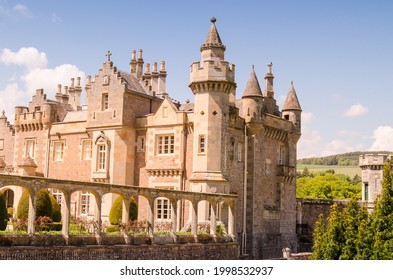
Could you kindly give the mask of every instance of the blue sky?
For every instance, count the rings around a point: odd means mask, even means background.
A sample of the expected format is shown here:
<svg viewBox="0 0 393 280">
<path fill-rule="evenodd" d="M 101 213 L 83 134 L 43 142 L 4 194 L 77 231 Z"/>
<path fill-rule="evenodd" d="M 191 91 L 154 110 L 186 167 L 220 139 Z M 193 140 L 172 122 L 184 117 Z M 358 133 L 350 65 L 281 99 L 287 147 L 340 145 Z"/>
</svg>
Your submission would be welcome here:
<svg viewBox="0 0 393 280">
<path fill-rule="evenodd" d="M 190 65 L 201 57 L 199 49 L 207 34 L 212 16 L 217 18 L 216 26 L 226 47 L 226 60 L 236 65 L 237 98 L 241 97 L 253 64 L 262 86 L 267 63 L 272 62 L 275 79 L 275 97 L 281 108 L 290 85 L 293 80 L 303 111 L 303 134 L 298 147 L 298 157 L 319 156 L 359 150 L 393 150 L 393 121 L 391 117 L 393 65 L 393 1 L 370 1 L 317 1 L 279 1 L 122 1 L 118 0 L 106 1 L 22 1 L 0 0 L 0 110 L 5 110 L 8 117 L 12 119 L 14 105 L 26 105 L 37 88 L 44 88 L 49 98 L 53 98 L 58 82 L 66 86 L 71 76 L 95 75 L 105 60 L 107 49 L 112 52 L 112 60 L 118 68 L 127 71 L 132 50 L 143 49 L 144 63 L 165 60 L 168 73 L 167 90 L 172 98 L 182 101 L 194 98 L 188 86 Z"/>
</svg>

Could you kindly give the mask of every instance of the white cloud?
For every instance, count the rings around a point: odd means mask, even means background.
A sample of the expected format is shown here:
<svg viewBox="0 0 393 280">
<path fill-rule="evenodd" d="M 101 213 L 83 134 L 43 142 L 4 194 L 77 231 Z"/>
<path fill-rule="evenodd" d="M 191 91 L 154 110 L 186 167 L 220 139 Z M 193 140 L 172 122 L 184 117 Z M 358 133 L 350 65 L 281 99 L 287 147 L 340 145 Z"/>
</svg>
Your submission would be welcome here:
<svg viewBox="0 0 393 280">
<path fill-rule="evenodd" d="M 68 85 L 70 84 L 70 79 L 73 78 L 80 77 L 83 82 L 85 78 L 84 72 L 80 70 L 77 66 L 69 64 L 64 64 L 51 69 L 46 68 L 44 69 L 34 69 L 25 75 L 20 79 L 25 82 L 26 88 L 28 92 L 34 93 L 36 89 L 43 88 L 48 95 L 54 95 L 57 90 L 57 84 Z"/>
<path fill-rule="evenodd" d="M 58 23 L 62 22 L 62 20 L 57 14 L 53 13 L 51 16 L 51 21 L 54 23 Z"/>
<path fill-rule="evenodd" d="M 29 101 L 31 101 L 31 97 L 35 94 L 37 89 L 44 89 L 44 91 L 50 99 L 54 99 L 54 96 L 57 90 L 57 85 L 60 84 L 69 86 L 71 82 L 71 78 L 81 77 L 81 81 L 85 81 L 85 74 L 77 66 L 69 64 L 65 64 L 52 68 L 45 68 L 48 63 L 45 53 L 41 52 L 34 48 L 22 48 L 17 52 L 13 52 L 8 49 L 4 49 L 0 54 L 0 63 L 7 65 L 15 65 L 25 69 L 25 73 L 21 76 L 17 76 L 13 75 L 8 81 L 8 84 L 2 89 L 0 89 L 0 112 L 5 109 L 7 118 L 12 122 L 13 118 L 14 108 L 16 106 L 27 106 Z"/>
<path fill-rule="evenodd" d="M 314 116 L 312 112 L 302 112 L 301 116 L 302 120 L 302 122 L 303 124 L 311 122 L 313 120 Z"/>
<path fill-rule="evenodd" d="M 353 151 L 355 150 L 353 145 L 348 142 L 341 140 L 335 139 L 337 140 L 333 140 L 329 143 L 327 145 L 322 151 L 321 154 L 323 156 L 327 156 L 335 154 L 340 154 Z"/>
<path fill-rule="evenodd" d="M 27 18 L 31 18 L 32 17 L 32 13 L 30 11 L 27 6 L 24 5 L 19 3 L 14 6 L 12 10 L 18 14 L 23 16 Z"/>
<path fill-rule="evenodd" d="M 12 65 L 12 64 L 25 67 L 28 71 L 36 68 L 42 68 L 46 66 L 48 62 L 46 56 L 45 52 L 39 52 L 36 48 L 30 47 L 24 47 L 15 52 L 14 52 L 7 48 L 3 49 L 0 56 L 0 63 L 7 65 Z"/>
<path fill-rule="evenodd" d="M 4 110 L 9 121 L 12 123 L 14 118 L 14 110 L 15 106 L 20 105 L 23 100 L 28 98 L 28 94 L 20 88 L 18 84 L 16 83 L 10 83 L 2 90 L 0 90 L 0 111 Z"/>
<path fill-rule="evenodd" d="M 297 147 L 298 154 L 298 158 L 305 158 L 318 156 L 320 152 L 320 147 L 321 137 L 318 131 L 316 130 L 311 129 L 307 126 L 303 126 L 302 129 L 302 134 Z"/>
<path fill-rule="evenodd" d="M 362 105 L 358 103 L 359 104 L 356 104 L 352 105 L 349 109 L 345 111 L 344 115 L 348 117 L 355 117 L 363 115 L 367 113 L 368 111 L 368 109 Z"/>
<path fill-rule="evenodd" d="M 373 134 L 373 138 L 374 140 L 369 150 L 372 151 L 392 151 L 393 149 L 393 127 L 387 126 L 379 126 L 378 128 L 374 130 Z"/>
</svg>

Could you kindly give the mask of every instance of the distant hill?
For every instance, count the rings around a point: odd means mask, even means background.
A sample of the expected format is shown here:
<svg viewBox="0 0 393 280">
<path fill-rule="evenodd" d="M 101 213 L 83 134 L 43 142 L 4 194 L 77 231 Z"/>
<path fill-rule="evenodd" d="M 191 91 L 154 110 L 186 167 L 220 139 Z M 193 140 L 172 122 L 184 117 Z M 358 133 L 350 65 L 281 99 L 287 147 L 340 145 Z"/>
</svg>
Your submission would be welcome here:
<svg viewBox="0 0 393 280">
<path fill-rule="evenodd" d="M 360 151 L 356 152 L 352 152 L 341 154 L 332 155 L 323 157 L 315 157 L 298 159 L 296 164 L 317 165 L 327 165 L 332 166 L 336 165 L 341 166 L 358 166 L 359 160 L 359 156 L 363 154 L 390 154 L 393 152 L 389 151 Z"/>
</svg>

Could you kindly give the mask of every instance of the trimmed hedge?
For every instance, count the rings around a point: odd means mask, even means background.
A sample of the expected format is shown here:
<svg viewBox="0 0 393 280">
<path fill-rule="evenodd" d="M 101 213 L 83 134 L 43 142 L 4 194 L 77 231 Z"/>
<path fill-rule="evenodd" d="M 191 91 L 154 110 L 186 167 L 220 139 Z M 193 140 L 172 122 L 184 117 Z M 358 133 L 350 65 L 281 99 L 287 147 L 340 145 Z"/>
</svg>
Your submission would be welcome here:
<svg viewBox="0 0 393 280">
<path fill-rule="evenodd" d="M 44 189 L 42 189 L 38 191 L 36 195 L 36 216 L 39 217 L 44 217 L 42 216 L 51 217 L 52 215 L 52 204 L 50 199 L 50 195 L 48 191 Z"/>
<path fill-rule="evenodd" d="M 112 226 L 113 225 L 118 225 L 121 223 L 122 219 L 122 197 L 118 196 L 113 203 L 110 210 L 109 216 L 109 220 Z M 129 220 L 137 220 L 138 212 L 138 210 L 135 199 L 131 196 L 129 203 Z"/>
<path fill-rule="evenodd" d="M 6 202 L 4 194 L 0 192 L 0 230 L 5 230 L 7 226 L 8 219 L 8 215 L 6 206 Z"/>
<path fill-rule="evenodd" d="M 61 208 L 59 204 L 55 198 L 50 194 L 49 196 L 51 201 L 52 209 L 52 213 L 50 217 L 52 218 L 53 222 L 60 222 L 62 217 L 61 214 Z"/>
<path fill-rule="evenodd" d="M 19 201 L 17 208 L 17 218 L 20 219 L 26 220 L 28 219 L 29 201 L 29 194 L 28 190 L 24 190 Z"/>
<path fill-rule="evenodd" d="M 36 197 L 36 217 L 40 217 L 45 216 L 50 217 L 55 221 L 52 217 L 53 213 L 52 208 L 51 196 L 47 190 L 43 189 L 37 192 Z M 18 204 L 17 209 L 17 218 L 27 220 L 28 216 L 29 206 L 29 194 L 28 190 L 24 190 Z M 61 218 L 61 213 L 60 215 L 60 220 Z"/>
</svg>

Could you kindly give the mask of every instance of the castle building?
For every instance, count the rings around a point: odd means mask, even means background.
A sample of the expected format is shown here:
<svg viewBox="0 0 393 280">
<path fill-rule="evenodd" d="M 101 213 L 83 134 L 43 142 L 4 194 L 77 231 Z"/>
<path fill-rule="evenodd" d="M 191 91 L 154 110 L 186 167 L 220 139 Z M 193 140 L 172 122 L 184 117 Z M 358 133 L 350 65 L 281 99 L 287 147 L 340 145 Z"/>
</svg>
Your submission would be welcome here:
<svg viewBox="0 0 393 280">
<path fill-rule="evenodd" d="M 359 157 L 359 167 L 361 168 L 362 190 L 362 202 L 366 202 L 367 207 L 371 212 L 374 207 L 374 203 L 378 197 L 382 192 L 383 171 L 385 162 L 389 159 L 392 164 L 393 157 L 386 154 L 364 154 Z"/>
<path fill-rule="evenodd" d="M 87 77 L 85 91 L 87 104 L 82 106 L 81 101 L 82 90 L 80 78 L 72 79 L 69 86 L 59 85 L 54 100 L 49 99 L 42 89 L 37 90 L 28 106 L 16 106 L 13 126 L 8 122 L 4 112 L 0 119 L 0 172 L 60 179 L 130 185 L 153 188 L 238 195 L 234 226 L 242 252 L 258 259 L 280 257 L 282 248 L 287 247 L 295 251 L 297 246 L 296 230 L 296 163 L 297 143 L 301 134 L 301 108 L 292 82 L 281 112 L 276 104 L 273 81 L 272 63 L 268 63 L 263 92 L 253 66 L 242 98 L 236 98 L 235 65 L 225 61 L 225 46 L 222 42 L 216 27 L 216 20 L 212 17 L 210 30 L 200 49 L 200 60 L 191 64 L 189 86 L 194 96 L 194 102 L 180 103 L 171 99 L 166 91 L 166 76 L 165 62 L 144 63 L 141 50 L 132 52 L 129 71 L 121 71 L 114 66 L 109 51 L 102 67 L 94 77 Z M 71 212 L 76 216 L 88 217 L 94 215 L 94 202 L 89 192 L 81 190 L 72 194 Z M 202 223 L 214 214 L 225 226 L 228 222 L 230 208 L 224 204 L 211 205 L 207 202 L 200 202 L 198 206 L 198 218 Z M 169 221 L 173 210 L 166 197 L 155 200 L 155 220 L 159 222 Z M 189 202 L 180 200 L 176 208 L 179 229 L 186 227 L 191 214 Z M 19 187 L 10 185 L 7 189 L 8 205 L 15 208 L 21 192 Z M 102 219 L 107 220 L 110 207 L 117 195 L 108 193 L 102 201 Z M 148 214 L 147 201 L 139 197 L 138 204 L 138 219 L 144 220 Z M 61 192 L 51 190 L 55 197 L 61 202 Z"/>
</svg>

